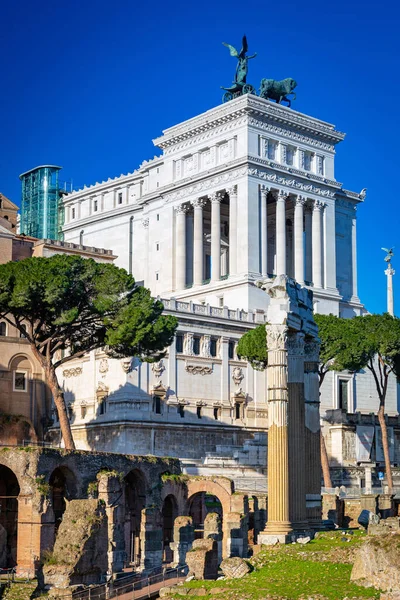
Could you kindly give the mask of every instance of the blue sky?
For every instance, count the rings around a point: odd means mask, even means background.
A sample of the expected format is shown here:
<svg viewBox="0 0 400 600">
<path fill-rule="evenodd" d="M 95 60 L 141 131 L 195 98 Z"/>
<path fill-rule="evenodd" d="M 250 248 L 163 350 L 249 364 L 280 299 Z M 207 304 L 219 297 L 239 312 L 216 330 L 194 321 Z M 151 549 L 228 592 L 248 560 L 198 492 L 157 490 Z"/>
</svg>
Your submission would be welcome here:
<svg viewBox="0 0 400 600">
<path fill-rule="evenodd" d="M 269 2 L 254 0 L 249 4 L 235 0 L 188 2 L 117 0 L 41 2 L 6 0 L 0 6 L 0 59 L 1 75 L 0 116 L 0 191 L 18 204 L 20 197 L 19 174 L 39 164 L 48 163 L 63 166 L 62 177 L 73 181 L 77 187 L 129 172 L 157 152 L 151 141 L 164 129 L 219 104 L 221 100 L 220 86 L 230 85 L 236 64 L 221 41 L 239 45 L 243 33 L 247 34 L 250 52 L 259 54 L 250 64 L 248 81 L 258 87 L 261 77 L 280 79 L 293 76 L 298 82 L 296 109 L 334 124 L 348 136 L 337 148 L 336 177 L 348 189 L 357 191 L 368 187 L 367 199 L 358 211 L 358 249 L 359 295 L 370 311 L 381 312 L 386 309 L 386 292 L 382 246 L 395 246 L 400 258 L 400 224 L 398 206 L 397 177 L 400 159 L 398 106 L 400 95 L 398 34 L 400 8 L 394 0 L 384 3 L 338 0 L 334 2 L 301 1 Z M 395 256 L 395 290 L 400 290 L 400 259 Z M 395 310 L 400 315 L 400 301 L 395 296 Z"/>
</svg>

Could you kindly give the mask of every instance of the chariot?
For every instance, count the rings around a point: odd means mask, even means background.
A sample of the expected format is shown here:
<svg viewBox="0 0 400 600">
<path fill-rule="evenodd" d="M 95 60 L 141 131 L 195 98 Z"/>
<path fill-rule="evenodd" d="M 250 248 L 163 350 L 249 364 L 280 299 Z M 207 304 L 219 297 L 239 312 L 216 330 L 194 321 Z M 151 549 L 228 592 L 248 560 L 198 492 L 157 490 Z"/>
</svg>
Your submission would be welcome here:
<svg viewBox="0 0 400 600">
<path fill-rule="evenodd" d="M 221 89 L 225 90 L 225 93 L 223 95 L 222 100 L 224 103 L 242 95 L 250 93 L 251 94 L 256 94 L 256 90 L 251 84 L 235 82 L 230 88 L 226 88 L 222 87 Z"/>
</svg>

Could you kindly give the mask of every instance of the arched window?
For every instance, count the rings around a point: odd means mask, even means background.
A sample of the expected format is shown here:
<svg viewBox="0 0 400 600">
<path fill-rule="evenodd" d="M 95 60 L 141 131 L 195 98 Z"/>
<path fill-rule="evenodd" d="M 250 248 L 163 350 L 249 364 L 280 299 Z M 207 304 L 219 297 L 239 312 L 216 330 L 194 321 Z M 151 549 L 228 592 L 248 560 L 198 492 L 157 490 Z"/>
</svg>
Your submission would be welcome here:
<svg viewBox="0 0 400 600">
<path fill-rule="evenodd" d="M 6 324 L 5 322 L 0 322 L 0 336 L 5 336 L 7 335 L 7 331 Z"/>
</svg>

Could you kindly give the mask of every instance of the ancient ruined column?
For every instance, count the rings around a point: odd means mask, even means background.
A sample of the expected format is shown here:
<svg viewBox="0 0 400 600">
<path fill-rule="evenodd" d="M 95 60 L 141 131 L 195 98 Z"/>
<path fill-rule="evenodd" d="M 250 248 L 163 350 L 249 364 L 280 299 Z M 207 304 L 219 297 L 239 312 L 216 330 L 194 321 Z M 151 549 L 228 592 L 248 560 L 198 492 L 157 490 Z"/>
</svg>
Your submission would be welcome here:
<svg viewBox="0 0 400 600">
<path fill-rule="evenodd" d="M 287 338 L 288 360 L 288 423 L 289 445 L 289 485 L 290 489 L 289 498 L 290 505 L 289 516 L 293 530 L 300 531 L 307 530 L 306 501 L 306 484 L 307 470 L 305 464 L 305 414 L 304 391 L 304 334 L 300 332 L 290 332 Z"/>
<path fill-rule="evenodd" d="M 235 275 L 237 271 L 237 186 L 235 185 L 228 189 L 229 199 L 229 275 Z"/>
<path fill-rule="evenodd" d="M 306 458 L 305 456 L 307 478 L 306 485 L 306 496 L 307 518 L 311 528 L 317 529 L 321 528 L 322 510 L 321 483 L 321 466 L 320 435 L 322 435 L 320 428 L 320 418 L 319 377 L 318 373 L 319 357 L 319 341 L 315 338 L 307 337 L 305 344 L 304 377 L 305 407 L 305 438 Z"/>
<path fill-rule="evenodd" d="M 304 206 L 306 201 L 304 197 L 298 196 L 295 201 L 294 220 L 294 242 L 295 264 L 295 279 L 300 285 L 304 285 L 304 243 L 303 228 Z"/>
<path fill-rule="evenodd" d="M 261 190 L 261 275 L 266 276 L 267 274 L 267 211 L 267 200 L 269 188 L 263 186 Z"/>
<path fill-rule="evenodd" d="M 288 379 L 287 340 L 288 328 L 284 325 L 268 325 L 267 330 L 268 364 L 267 370 L 268 390 L 268 522 L 264 533 L 275 537 L 280 541 L 285 542 L 287 536 L 292 530 L 289 513 L 289 451 L 288 428 Z"/>
<path fill-rule="evenodd" d="M 194 236 L 193 259 L 193 281 L 194 285 L 201 285 L 203 281 L 204 270 L 203 263 L 203 208 L 207 200 L 199 198 L 193 201 L 194 211 Z"/>
<path fill-rule="evenodd" d="M 210 197 L 211 203 L 211 282 L 219 281 L 221 276 L 221 235 L 220 212 L 220 204 L 224 196 L 217 192 Z"/>
<path fill-rule="evenodd" d="M 286 202 L 287 194 L 281 190 L 277 196 L 276 207 L 276 275 L 286 275 Z"/>
<path fill-rule="evenodd" d="M 176 208 L 176 243 L 175 248 L 176 270 L 176 290 L 184 290 L 186 283 L 186 214 L 190 208 L 186 205 L 182 204 Z"/>
</svg>

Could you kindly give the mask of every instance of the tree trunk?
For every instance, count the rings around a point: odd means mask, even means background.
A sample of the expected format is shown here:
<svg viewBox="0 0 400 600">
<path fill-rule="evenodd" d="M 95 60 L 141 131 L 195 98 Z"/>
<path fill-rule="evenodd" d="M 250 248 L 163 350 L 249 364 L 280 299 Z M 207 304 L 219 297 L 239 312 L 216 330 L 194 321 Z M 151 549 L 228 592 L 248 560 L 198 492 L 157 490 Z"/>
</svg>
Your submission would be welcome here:
<svg viewBox="0 0 400 600">
<path fill-rule="evenodd" d="M 322 429 L 320 429 L 320 440 L 321 460 L 322 474 L 323 472 L 324 488 L 331 488 L 333 487 L 330 475 L 330 471 L 328 458 L 325 441 L 323 436 Z"/>
<path fill-rule="evenodd" d="M 384 412 L 384 404 L 385 403 L 381 402 L 378 412 L 378 418 L 381 430 L 383 451 L 384 455 L 386 475 L 389 489 L 389 493 L 393 493 L 393 482 L 391 465 L 390 460 L 389 447 L 389 443 L 387 429 Z"/>
<path fill-rule="evenodd" d="M 56 373 L 54 367 L 51 365 L 46 367 L 46 380 L 51 390 L 57 410 L 62 438 L 64 439 L 64 445 L 67 450 L 75 450 L 75 446 L 65 403 L 63 392 L 59 385 Z"/>
</svg>

